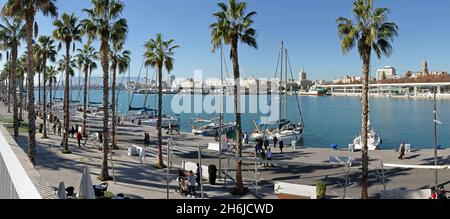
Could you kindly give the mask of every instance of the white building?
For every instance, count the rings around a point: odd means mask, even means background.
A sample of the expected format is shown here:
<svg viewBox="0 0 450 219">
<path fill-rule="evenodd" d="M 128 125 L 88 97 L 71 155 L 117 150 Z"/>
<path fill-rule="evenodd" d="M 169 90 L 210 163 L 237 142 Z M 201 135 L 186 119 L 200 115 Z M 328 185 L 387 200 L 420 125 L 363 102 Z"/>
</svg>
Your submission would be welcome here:
<svg viewBox="0 0 450 219">
<path fill-rule="evenodd" d="M 170 87 L 171 89 L 173 82 L 174 82 L 176 78 L 175 75 L 169 75 L 171 74 L 167 75 L 166 83 L 169 89 Z"/>
<path fill-rule="evenodd" d="M 396 75 L 396 70 L 395 68 L 390 66 L 386 66 L 386 67 L 377 70 L 377 81 L 387 80 L 392 79 L 394 79 Z"/>
</svg>

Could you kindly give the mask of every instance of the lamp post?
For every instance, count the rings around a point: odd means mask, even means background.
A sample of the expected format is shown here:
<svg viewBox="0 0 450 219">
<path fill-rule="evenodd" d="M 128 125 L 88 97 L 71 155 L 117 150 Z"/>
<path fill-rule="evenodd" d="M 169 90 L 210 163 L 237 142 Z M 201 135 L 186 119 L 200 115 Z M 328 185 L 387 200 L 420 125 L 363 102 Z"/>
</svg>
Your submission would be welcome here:
<svg viewBox="0 0 450 219">
<path fill-rule="evenodd" d="M 434 156 L 435 166 L 439 165 L 438 164 L 437 151 L 437 143 L 438 145 L 437 138 L 437 126 L 439 122 L 438 119 L 437 114 L 437 110 L 436 89 L 434 91 L 434 147 Z M 435 173 L 435 190 L 439 189 L 438 188 L 438 171 L 436 168 Z"/>
</svg>

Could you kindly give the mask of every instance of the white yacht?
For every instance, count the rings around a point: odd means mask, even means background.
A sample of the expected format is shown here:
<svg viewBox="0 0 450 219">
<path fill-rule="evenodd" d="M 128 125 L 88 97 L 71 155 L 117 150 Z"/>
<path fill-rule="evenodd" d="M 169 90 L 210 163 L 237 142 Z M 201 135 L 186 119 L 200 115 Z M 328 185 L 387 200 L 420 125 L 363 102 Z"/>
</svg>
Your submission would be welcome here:
<svg viewBox="0 0 450 219">
<path fill-rule="evenodd" d="M 163 117 L 162 120 L 161 127 L 164 128 L 168 128 L 170 124 L 173 126 L 179 126 L 180 124 L 180 119 L 173 117 Z M 156 127 L 157 125 L 157 118 L 155 118 L 151 119 L 141 120 L 141 124 L 145 126 L 149 126 Z"/>
<path fill-rule="evenodd" d="M 218 133 L 221 128 L 223 133 L 228 133 L 236 130 L 236 122 L 224 123 L 220 124 L 221 117 L 213 119 L 209 120 L 205 119 L 195 119 L 192 123 L 192 133 L 195 135 L 201 135 L 209 137 L 214 137 L 216 133 Z"/>
<path fill-rule="evenodd" d="M 369 120 L 368 129 L 368 137 L 367 142 L 368 150 L 372 151 L 374 150 L 378 150 L 381 144 L 381 139 L 379 135 L 372 129 L 370 121 Z M 362 150 L 363 147 L 362 142 L 362 136 L 358 136 L 358 137 L 354 139 L 353 143 L 355 151 L 356 150 Z"/>
</svg>

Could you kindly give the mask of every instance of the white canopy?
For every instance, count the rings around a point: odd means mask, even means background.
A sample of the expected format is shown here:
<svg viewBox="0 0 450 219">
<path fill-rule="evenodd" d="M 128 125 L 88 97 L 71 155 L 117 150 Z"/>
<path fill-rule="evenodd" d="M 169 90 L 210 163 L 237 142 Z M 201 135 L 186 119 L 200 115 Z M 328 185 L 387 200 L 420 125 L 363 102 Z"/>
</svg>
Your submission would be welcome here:
<svg viewBox="0 0 450 219">
<path fill-rule="evenodd" d="M 57 192 L 59 199 L 67 199 L 67 194 L 65 190 L 66 189 L 65 186 L 64 182 L 62 180 L 59 184 L 58 190 L 58 194 Z"/>
<path fill-rule="evenodd" d="M 86 166 L 83 171 L 83 173 L 81 181 L 79 188 L 78 199 L 95 199 L 95 193 L 92 182 L 90 174 L 89 167 Z"/>
</svg>

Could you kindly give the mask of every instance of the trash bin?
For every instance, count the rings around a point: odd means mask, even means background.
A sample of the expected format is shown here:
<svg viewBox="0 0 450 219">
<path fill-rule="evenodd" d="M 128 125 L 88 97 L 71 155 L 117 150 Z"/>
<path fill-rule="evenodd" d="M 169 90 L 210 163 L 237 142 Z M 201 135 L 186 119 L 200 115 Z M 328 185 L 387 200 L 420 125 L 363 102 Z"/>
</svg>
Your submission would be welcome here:
<svg viewBox="0 0 450 219">
<path fill-rule="evenodd" d="M 43 126 L 44 128 L 43 124 L 39 124 L 39 133 L 43 133 Z"/>
</svg>

